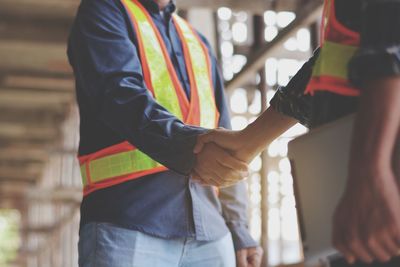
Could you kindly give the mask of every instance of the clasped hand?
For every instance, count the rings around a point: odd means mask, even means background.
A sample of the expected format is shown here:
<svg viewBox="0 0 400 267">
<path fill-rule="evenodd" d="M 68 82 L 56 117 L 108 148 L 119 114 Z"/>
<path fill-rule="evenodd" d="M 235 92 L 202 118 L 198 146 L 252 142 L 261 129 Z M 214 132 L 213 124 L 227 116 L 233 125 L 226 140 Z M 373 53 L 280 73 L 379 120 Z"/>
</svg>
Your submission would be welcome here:
<svg viewBox="0 0 400 267">
<path fill-rule="evenodd" d="M 231 131 L 219 128 L 211 131 L 198 137 L 197 143 L 194 149 L 194 153 L 197 154 L 196 164 L 192 172 L 193 179 L 204 185 L 210 185 L 220 187 L 227 187 L 235 184 L 248 176 L 248 164 L 251 159 L 244 149 L 245 139 L 244 132 L 240 131 Z"/>
</svg>

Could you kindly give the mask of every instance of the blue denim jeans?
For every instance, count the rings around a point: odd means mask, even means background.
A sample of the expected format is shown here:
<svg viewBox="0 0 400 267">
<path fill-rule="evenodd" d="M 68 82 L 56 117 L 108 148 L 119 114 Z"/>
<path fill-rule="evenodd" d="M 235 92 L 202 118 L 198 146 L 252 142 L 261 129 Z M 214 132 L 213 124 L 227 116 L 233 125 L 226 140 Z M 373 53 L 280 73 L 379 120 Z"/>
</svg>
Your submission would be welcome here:
<svg viewBox="0 0 400 267">
<path fill-rule="evenodd" d="M 107 223 L 91 223 L 84 226 L 81 230 L 79 242 L 79 266 L 82 267 L 236 267 L 235 255 L 232 238 L 230 233 L 218 240 L 214 241 L 197 241 L 191 238 L 173 239 L 164 239 L 158 238 L 136 231 L 118 227 Z"/>
</svg>

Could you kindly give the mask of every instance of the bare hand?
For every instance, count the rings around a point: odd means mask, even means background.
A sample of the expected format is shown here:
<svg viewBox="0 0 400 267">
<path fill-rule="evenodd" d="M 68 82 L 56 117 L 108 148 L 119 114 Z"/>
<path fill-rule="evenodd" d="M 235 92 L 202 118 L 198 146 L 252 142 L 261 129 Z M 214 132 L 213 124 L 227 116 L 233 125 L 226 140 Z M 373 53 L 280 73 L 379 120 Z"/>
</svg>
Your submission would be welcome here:
<svg viewBox="0 0 400 267">
<path fill-rule="evenodd" d="M 196 145 L 194 149 L 194 153 L 200 153 L 206 144 L 210 143 L 214 143 L 221 147 L 230 151 L 234 155 L 238 158 L 244 161 L 248 162 L 252 160 L 252 155 L 246 152 L 245 146 L 249 139 L 246 136 L 245 131 L 235 131 L 227 130 L 222 128 L 218 128 L 210 131 L 207 133 L 199 136 Z"/>
<path fill-rule="evenodd" d="M 255 247 L 251 248 L 247 248 L 240 250 L 237 251 L 236 254 L 237 267 L 260 267 L 263 253 L 263 249 L 260 247 Z"/>
<path fill-rule="evenodd" d="M 248 176 L 248 164 L 236 158 L 226 151 L 213 143 L 209 143 L 204 146 L 202 150 L 197 156 L 196 164 L 192 174 L 193 178 L 203 184 L 221 187 L 226 187 L 234 184 Z"/>
<path fill-rule="evenodd" d="M 376 261 L 385 262 L 398 255 L 400 246 L 400 197 L 398 188 L 398 184 L 394 175 L 389 167 L 381 171 L 372 171 L 366 166 L 353 168 L 349 168 L 355 170 L 350 172 L 350 177 L 346 192 L 336 210 L 334 217 L 333 242 L 335 246 L 346 258 L 349 263 L 353 263 L 357 260 L 369 263 Z"/>
</svg>

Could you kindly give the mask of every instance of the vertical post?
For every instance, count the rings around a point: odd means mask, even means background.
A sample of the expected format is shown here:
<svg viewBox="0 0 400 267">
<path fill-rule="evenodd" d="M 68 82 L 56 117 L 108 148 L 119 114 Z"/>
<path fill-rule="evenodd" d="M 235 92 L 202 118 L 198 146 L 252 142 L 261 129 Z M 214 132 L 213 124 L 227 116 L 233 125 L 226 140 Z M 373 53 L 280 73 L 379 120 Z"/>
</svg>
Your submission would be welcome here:
<svg viewBox="0 0 400 267">
<path fill-rule="evenodd" d="M 268 192 L 267 169 L 267 160 L 266 151 L 261 154 L 262 163 L 262 167 L 260 172 L 261 178 L 261 228 L 262 226 L 261 233 L 261 245 L 264 251 L 264 254 L 262 262 L 262 266 L 268 266 L 268 198 L 267 196 Z M 265 25 L 264 23 L 263 16 L 255 15 L 253 19 L 254 31 L 254 48 L 256 49 L 260 47 L 265 43 L 264 34 Z M 260 78 L 258 88 L 261 94 L 261 112 L 265 111 L 267 107 L 267 87 L 265 70 L 265 66 L 259 70 L 258 74 Z"/>
<path fill-rule="evenodd" d="M 319 46 L 320 40 L 319 42 L 320 36 L 320 23 L 318 22 L 316 22 L 310 25 L 311 40 L 311 44 L 312 50 L 314 50 Z"/>
<path fill-rule="evenodd" d="M 221 64 L 222 60 L 222 56 L 220 47 L 221 43 L 220 35 L 219 30 L 219 23 L 218 16 L 217 12 L 213 12 L 213 22 L 215 37 L 215 45 L 216 49 L 215 54 L 216 55 L 218 64 Z M 220 67 L 221 69 L 221 66 Z"/>
</svg>

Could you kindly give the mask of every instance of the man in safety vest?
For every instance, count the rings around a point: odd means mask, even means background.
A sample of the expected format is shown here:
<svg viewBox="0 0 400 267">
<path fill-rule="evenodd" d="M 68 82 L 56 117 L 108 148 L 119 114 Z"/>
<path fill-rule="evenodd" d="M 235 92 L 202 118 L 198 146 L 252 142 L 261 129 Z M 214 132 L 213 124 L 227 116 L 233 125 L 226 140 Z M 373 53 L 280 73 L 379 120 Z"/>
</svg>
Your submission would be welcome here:
<svg viewBox="0 0 400 267">
<path fill-rule="evenodd" d="M 285 88 L 280 88 L 271 102 L 271 107 L 257 120 L 242 131 L 236 132 L 217 130 L 201 137 L 195 150 L 199 152 L 204 144 L 212 142 L 232 150 L 240 159 L 248 161 L 263 149 L 272 141 L 295 123 L 300 122 L 312 128 L 354 112 L 358 113 L 354 133 L 347 189 L 336 211 L 334 222 L 333 240 L 336 248 L 341 251 L 349 262 L 360 261 L 370 263 L 376 261 L 385 262 L 400 253 L 400 203 L 399 184 L 400 174 L 396 173 L 400 166 L 400 159 L 393 159 L 393 150 L 400 137 L 400 35 L 397 31 L 400 24 L 400 1 L 394 0 L 381 1 L 365 0 L 325 0 L 321 34 L 321 46 Z M 233 181 L 221 181 L 230 185 Z"/>
<path fill-rule="evenodd" d="M 81 208 L 81 224 L 79 244 L 79 266 L 130 267 L 226 266 L 259 266 L 262 251 L 250 236 L 247 227 L 246 189 L 244 183 L 221 189 L 197 183 L 190 176 L 191 171 L 206 180 L 216 181 L 220 179 L 237 180 L 247 171 L 247 165 L 216 145 L 210 144 L 197 156 L 192 152 L 198 135 L 205 132 L 205 128 L 230 127 L 228 109 L 225 103 L 222 78 L 218 70 L 217 63 L 205 38 L 198 33 L 183 19 L 176 15 L 174 2 L 167 0 L 83 0 L 80 6 L 69 39 L 68 55 L 76 77 L 77 97 L 81 118 L 80 133 L 79 160 L 84 188 L 84 196 Z"/>
</svg>

